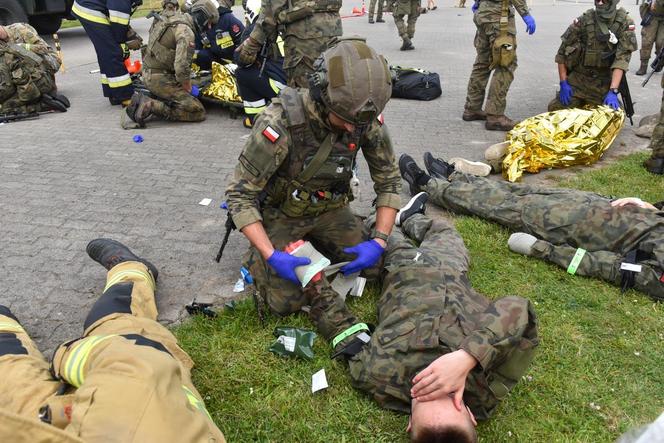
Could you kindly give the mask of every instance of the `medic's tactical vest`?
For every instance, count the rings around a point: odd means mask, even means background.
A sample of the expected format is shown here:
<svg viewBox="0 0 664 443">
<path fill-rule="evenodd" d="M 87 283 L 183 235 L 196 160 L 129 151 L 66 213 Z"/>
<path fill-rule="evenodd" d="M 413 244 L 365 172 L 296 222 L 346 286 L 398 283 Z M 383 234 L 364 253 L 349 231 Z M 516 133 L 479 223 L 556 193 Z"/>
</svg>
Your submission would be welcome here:
<svg viewBox="0 0 664 443">
<path fill-rule="evenodd" d="M 615 57 L 615 53 L 618 43 L 613 44 L 608 41 L 602 41 L 598 40 L 599 31 L 595 22 L 594 10 L 589 10 L 584 13 L 581 19 L 581 25 L 584 30 L 581 39 L 581 57 L 580 64 L 574 67 L 574 70 L 586 75 L 596 78 L 610 78 L 611 74 L 609 69 L 613 62 Z M 623 30 L 628 20 L 628 14 L 623 8 L 617 9 L 615 18 L 609 28 L 619 41 L 623 37 Z"/>
<path fill-rule="evenodd" d="M 301 39 L 308 39 L 341 35 L 341 23 L 338 15 L 342 4 L 341 0 L 294 0 L 289 2 L 290 8 L 278 12 L 276 19 L 284 36 L 293 35 Z M 337 14 L 338 22 L 337 26 L 330 26 L 329 22 L 330 18 L 322 16 L 320 21 L 314 16 L 319 13 L 332 13 Z M 303 20 L 313 16 L 313 20 Z"/>
<path fill-rule="evenodd" d="M 282 105 L 287 119 L 287 126 L 291 139 L 288 156 L 266 187 L 268 194 L 267 205 L 278 207 L 289 217 L 315 216 L 347 205 L 352 199 L 350 184 L 357 153 L 359 149 L 359 140 L 354 140 L 351 134 L 338 135 L 330 132 L 322 141 L 317 139 L 310 125 L 301 94 L 295 89 L 288 87 L 282 90 L 279 98 L 272 101 Z"/>
<path fill-rule="evenodd" d="M 149 41 L 143 57 L 143 62 L 146 68 L 174 72 L 174 66 L 176 54 L 175 50 L 177 43 L 175 38 L 174 29 L 177 25 L 185 25 L 194 31 L 192 24 L 186 15 L 176 11 L 164 11 L 154 20 L 149 33 Z"/>
</svg>

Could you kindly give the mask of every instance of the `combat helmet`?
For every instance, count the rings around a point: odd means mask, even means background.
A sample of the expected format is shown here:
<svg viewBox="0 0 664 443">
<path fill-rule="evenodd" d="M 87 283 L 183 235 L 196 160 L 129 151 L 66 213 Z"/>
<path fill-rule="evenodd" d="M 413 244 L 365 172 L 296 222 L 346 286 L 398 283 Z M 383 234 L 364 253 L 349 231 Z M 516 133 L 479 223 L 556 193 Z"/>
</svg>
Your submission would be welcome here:
<svg viewBox="0 0 664 443">
<path fill-rule="evenodd" d="M 340 39 L 331 47 L 321 54 L 314 64 L 314 72 L 309 76 L 310 91 L 311 97 L 327 109 L 345 120 L 358 126 L 368 126 L 383 110 L 391 95 L 391 77 L 385 59 L 365 43 L 364 39 L 357 37 Z"/>
<path fill-rule="evenodd" d="M 162 0 L 161 5 L 162 3 L 162 9 L 167 9 L 165 8 L 169 5 L 173 5 L 177 11 L 178 8 L 179 10 L 179 4 L 178 0 Z"/>
<path fill-rule="evenodd" d="M 219 21 L 218 2 L 217 6 L 210 0 L 193 0 L 189 11 L 188 12 L 192 17 L 199 34 L 204 35 L 208 27 L 208 23 L 214 25 Z"/>
<path fill-rule="evenodd" d="M 246 21 L 250 24 L 254 22 L 257 19 L 261 9 L 261 0 L 246 0 L 243 5 L 245 12 L 245 17 Z"/>
</svg>

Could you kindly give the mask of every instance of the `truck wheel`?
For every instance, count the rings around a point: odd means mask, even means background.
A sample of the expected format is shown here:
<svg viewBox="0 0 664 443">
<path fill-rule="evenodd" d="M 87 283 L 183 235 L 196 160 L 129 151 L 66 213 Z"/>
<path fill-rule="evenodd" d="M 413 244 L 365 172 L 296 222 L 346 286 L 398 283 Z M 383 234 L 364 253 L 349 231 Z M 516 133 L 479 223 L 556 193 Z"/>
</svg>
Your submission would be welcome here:
<svg viewBox="0 0 664 443">
<path fill-rule="evenodd" d="M 13 0 L 0 0 L 0 25 L 6 25 L 19 22 L 27 22 L 28 18 L 24 10 L 17 1 Z"/>
<path fill-rule="evenodd" d="M 45 34 L 50 35 L 56 33 L 59 29 L 61 25 L 62 21 L 62 16 L 55 14 L 45 15 L 32 16 L 29 20 L 31 25 L 36 29 L 39 34 Z"/>
</svg>

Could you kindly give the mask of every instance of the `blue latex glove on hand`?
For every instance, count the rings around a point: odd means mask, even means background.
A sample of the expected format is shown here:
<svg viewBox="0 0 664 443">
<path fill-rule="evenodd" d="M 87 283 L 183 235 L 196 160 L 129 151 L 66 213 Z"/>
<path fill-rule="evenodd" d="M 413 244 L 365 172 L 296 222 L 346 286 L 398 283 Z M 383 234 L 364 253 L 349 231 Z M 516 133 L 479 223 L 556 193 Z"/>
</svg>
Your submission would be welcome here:
<svg viewBox="0 0 664 443">
<path fill-rule="evenodd" d="M 477 12 L 477 11 L 479 7 L 479 1 L 474 1 L 476 2 L 472 5 L 471 10 L 473 13 Z"/>
<path fill-rule="evenodd" d="M 297 257 L 281 251 L 275 250 L 268 259 L 267 262 L 275 271 L 280 277 L 290 281 L 300 286 L 302 285 L 295 273 L 294 269 L 299 266 L 304 266 L 310 264 L 311 260 L 305 257 Z"/>
<path fill-rule="evenodd" d="M 612 91 L 609 91 L 605 96 L 603 104 L 611 107 L 615 110 L 618 110 L 620 106 L 617 94 Z"/>
<path fill-rule="evenodd" d="M 192 96 L 197 97 L 200 95 L 200 90 L 197 85 L 192 85 L 190 93 Z"/>
<path fill-rule="evenodd" d="M 536 30 L 536 23 L 534 18 L 530 15 L 526 15 L 522 17 L 523 20 L 526 25 L 526 32 L 530 35 L 534 34 Z"/>
<path fill-rule="evenodd" d="M 563 105 L 568 106 L 571 102 L 573 94 L 573 90 L 566 79 L 560 82 L 560 87 L 559 100 Z"/>
<path fill-rule="evenodd" d="M 372 239 L 358 244 L 356 246 L 348 248 L 344 248 L 343 252 L 347 254 L 356 254 L 357 256 L 354 260 L 342 267 L 340 270 L 345 276 L 358 272 L 366 268 L 371 267 L 376 264 L 385 250 L 376 240 Z"/>
</svg>

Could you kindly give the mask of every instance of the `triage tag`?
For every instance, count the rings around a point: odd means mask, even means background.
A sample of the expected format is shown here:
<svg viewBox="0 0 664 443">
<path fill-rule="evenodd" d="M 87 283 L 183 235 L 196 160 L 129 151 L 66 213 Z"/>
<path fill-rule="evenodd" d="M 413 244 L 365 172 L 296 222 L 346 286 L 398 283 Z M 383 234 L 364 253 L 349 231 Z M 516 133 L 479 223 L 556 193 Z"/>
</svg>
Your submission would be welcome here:
<svg viewBox="0 0 664 443">
<path fill-rule="evenodd" d="M 586 252 L 586 250 L 582 248 L 578 248 L 567 269 L 567 272 L 572 275 L 576 274 L 577 269 L 583 258 Z"/>
<path fill-rule="evenodd" d="M 635 272 L 640 273 L 642 270 L 642 266 L 637 264 L 627 263 L 622 262 L 621 265 L 620 269 L 623 270 Z"/>
</svg>

